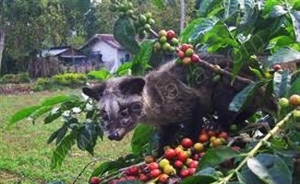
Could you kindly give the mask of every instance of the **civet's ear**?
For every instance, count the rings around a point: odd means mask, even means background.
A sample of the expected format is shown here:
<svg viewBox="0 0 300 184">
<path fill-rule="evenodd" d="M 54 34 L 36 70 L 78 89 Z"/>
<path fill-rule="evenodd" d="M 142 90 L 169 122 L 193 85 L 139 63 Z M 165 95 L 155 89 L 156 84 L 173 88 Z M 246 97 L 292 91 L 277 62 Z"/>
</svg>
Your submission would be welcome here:
<svg viewBox="0 0 300 184">
<path fill-rule="evenodd" d="M 101 97 L 106 86 L 106 83 L 102 83 L 91 87 L 84 87 L 82 90 L 83 93 L 88 96 L 98 101 L 99 101 Z"/>
<path fill-rule="evenodd" d="M 141 94 L 145 85 L 145 80 L 143 78 L 137 77 L 129 77 L 125 79 L 121 82 L 119 88 L 122 94 Z"/>
</svg>

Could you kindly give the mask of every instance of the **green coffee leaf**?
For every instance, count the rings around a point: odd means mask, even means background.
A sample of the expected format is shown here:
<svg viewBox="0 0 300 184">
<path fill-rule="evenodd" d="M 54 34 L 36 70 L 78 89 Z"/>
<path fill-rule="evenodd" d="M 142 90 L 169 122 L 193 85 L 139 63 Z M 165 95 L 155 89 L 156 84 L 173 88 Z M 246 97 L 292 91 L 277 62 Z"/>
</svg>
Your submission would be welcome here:
<svg viewBox="0 0 300 184">
<path fill-rule="evenodd" d="M 41 105 L 44 106 L 51 106 L 65 102 L 70 101 L 79 100 L 79 97 L 75 95 L 58 95 L 60 96 L 55 96 L 50 98 L 46 98 L 46 99 L 42 101 Z"/>
<path fill-rule="evenodd" d="M 8 124 L 9 126 L 19 121 L 28 117 L 37 110 L 43 106 L 31 106 L 26 108 L 25 108 L 15 113 L 10 119 Z"/>
<path fill-rule="evenodd" d="M 292 20 L 293 26 L 294 31 L 297 43 L 298 42 L 300 42 L 300 11 L 292 10 L 289 14 Z"/>
<path fill-rule="evenodd" d="M 193 175 L 193 176 L 188 177 L 184 179 L 179 183 L 184 184 L 190 184 L 197 183 L 206 184 L 210 184 L 214 182 L 215 181 L 217 180 L 214 177 L 210 176 L 197 175 Z"/>
<path fill-rule="evenodd" d="M 217 22 L 218 24 L 219 19 L 214 17 L 210 18 L 203 19 L 205 18 L 199 18 L 194 20 L 190 23 L 187 26 L 183 31 L 181 34 L 182 42 L 191 43 L 197 43 L 197 41 L 201 39 L 205 34 L 206 33 L 214 27 Z"/>
<path fill-rule="evenodd" d="M 258 14 L 256 10 L 255 9 L 255 4 L 254 0 L 245 0 L 240 2 L 243 3 L 244 9 L 242 9 L 243 14 L 242 15 L 239 27 L 239 29 L 244 30 L 248 30 L 246 29 L 252 28 L 252 26 L 255 22 L 257 19 Z"/>
<path fill-rule="evenodd" d="M 56 148 L 53 152 L 53 154 L 51 160 L 51 168 L 60 168 L 64 159 L 71 148 L 75 143 L 75 135 L 71 133 L 72 134 L 67 135 Z"/>
<path fill-rule="evenodd" d="M 136 33 L 133 25 L 129 18 L 119 18 L 115 23 L 113 33 L 114 31 L 114 36 L 117 41 L 124 47 L 134 54 L 136 54 L 138 53 L 140 48 L 138 43 L 135 39 L 135 35 Z"/>
<path fill-rule="evenodd" d="M 256 94 L 257 90 L 269 81 L 261 81 L 256 83 L 251 84 L 246 87 L 235 96 L 229 106 L 229 110 L 236 112 L 237 112 L 241 111 Z"/>
<path fill-rule="evenodd" d="M 200 7 L 198 11 L 198 15 L 201 17 L 210 17 L 208 16 L 209 14 L 212 16 L 216 14 L 212 14 L 210 13 L 214 12 L 213 10 L 217 9 L 222 5 L 222 1 L 220 0 L 205 0 L 201 1 L 201 2 L 199 6 Z M 215 13 L 217 13 L 216 11 Z"/>
<path fill-rule="evenodd" d="M 52 106 L 44 106 L 40 108 L 35 111 L 31 114 L 30 115 L 30 116 L 33 120 L 34 121 L 39 117 L 47 112 L 51 111 L 53 109 Z"/>
<path fill-rule="evenodd" d="M 52 113 L 47 116 L 44 120 L 44 123 L 47 124 L 52 122 L 60 117 L 61 117 L 61 116 L 63 112 L 64 111 L 59 110 L 57 111 L 56 112 L 52 114 Z"/>
<path fill-rule="evenodd" d="M 114 161 L 109 161 L 101 163 L 93 172 L 91 175 L 91 177 L 96 176 L 101 176 L 107 174 L 113 173 L 113 172 L 117 171 L 122 168 L 127 167 L 140 161 L 135 155 L 129 154 L 124 157 L 120 157 Z"/>
<path fill-rule="evenodd" d="M 153 135 L 154 131 L 153 127 L 151 127 L 148 125 L 143 124 L 139 124 L 135 129 L 131 142 L 131 144 L 132 152 L 135 154 L 139 154 L 143 149 L 149 142 L 151 139 Z"/>
<path fill-rule="evenodd" d="M 147 40 L 142 43 L 140 47 L 140 51 L 134 58 L 132 62 L 131 69 L 133 75 L 140 75 L 144 74 L 149 65 L 148 64 L 150 60 L 152 53 L 154 41 L 150 40 Z"/>
<path fill-rule="evenodd" d="M 271 11 L 269 15 L 271 17 L 278 17 L 283 15 L 287 13 L 288 12 L 283 6 L 279 5 L 275 5 Z"/>
<path fill-rule="evenodd" d="M 266 184 L 263 182 L 254 174 L 253 173 L 246 165 L 245 167 L 243 167 L 242 171 L 238 173 L 237 174 L 238 179 L 241 183 L 246 184 L 254 184 L 252 183 L 259 184 Z"/>
<path fill-rule="evenodd" d="M 58 145 L 61 141 L 65 135 L 67 133 L 68 129 L 66 126 L 62 126 L 62 127 L 53 132 L 48 139 L 47 142 L 49 144 L 55 140 L 56 138 L 56 145 Z"/>
<path fill-rule="evenodd" d="M 287 184 L 291 184 L 292 182 L 292 174 L 291 172 L 283 160 L 279 157 L 275 155 L 267 154 L 260 154 L 254 158 L 250 158 L 247 162 L 247 165 L 252 172 L 257 176 L 265 183 L 276 184 L 280 184 L 284 183 Z"/>
<path fill-rule="evenodd" d="M 283 63 L 293 61 L 300 59 L 300 52 L 293 49 L 291 48 L 285 47 L 280 49 L 272 55 L 268 57 L 268 59 L 267 66 L 269 67 L 276 63 Z"/>
<path fill-rule="evenodd" d="M 207 167 L 213 167 L 224 162 L 229 159 L 232 158 L 240 156 L 240 153 L 231 149 L 232 148 L 227 147 L 223 146 L 225 147 L 221 147 L 213 149 L 209 149 L 202 158 L 201 161 L 198 166 L 197 170 L 201 170 Z"/>
<path fill-rule="evenodd" d="M 223 9 L 225 9 L 224 13 L 224 17 L 223 17 L 225 20 L 230 18 L 239 11 L 239 6 L 240 4 L 238 0 L 224 0 L 223 3 L 225 8 Z"/>
<path fill-rule="evenodd" d="M 98 136 L 93 123 L 85 123 L 85 125 L 80 128 L 78 132 L 77 139 L 77 144 L 78 148 L 82 150 L 87 150 L 92 156 L 94 152 L 94 146 L 96 145 L 97 137 Z"/>
<path fill-rule="evenodd" d="M 300 78 L 297 79 L 292 83 L 288 93 L 288 96 L 291 96 L 293 94 L 300 94 Z"/>
</svg>

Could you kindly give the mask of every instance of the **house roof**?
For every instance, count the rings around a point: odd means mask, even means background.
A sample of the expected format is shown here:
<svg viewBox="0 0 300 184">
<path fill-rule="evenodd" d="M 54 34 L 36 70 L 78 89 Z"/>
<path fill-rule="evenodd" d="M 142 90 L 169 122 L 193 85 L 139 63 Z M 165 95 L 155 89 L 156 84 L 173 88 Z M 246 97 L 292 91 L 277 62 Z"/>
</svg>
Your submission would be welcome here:
<svg viewBox="0 0 300 184">
<path fill-rule="evenodd" d="M 54 47 L 46 50 L 42 50 L 42 57 L 49 56 L 57 56 L 62 53 L 68 50 L 70 47 Z"/>
<path fill-rule="evenodd" d="M 43 57 L 50 56 L 54 57 L 58 56 L 62 57 L 79 58 L 83 58 L 87 56 L 81 54 L 78 50 L 73 48 L 69 46 L 64 46 L 62 47 L 53 47 L 49 49 L 43 50 L 42 49 L 41 56 Z"/>
<path fill-rule="evenodd" d="M 114 48 L 119 49 L 124 49 L 120 43 L 118 42 L 117 41 L 112 34 L 97 34 L 95 35 L 86 42 L 86 44 L 79 48 L 79 50 L 83 49 L 88 46 L 96 42 L 97 41 L 102 41 L 106 43 Z"/>
</svg>

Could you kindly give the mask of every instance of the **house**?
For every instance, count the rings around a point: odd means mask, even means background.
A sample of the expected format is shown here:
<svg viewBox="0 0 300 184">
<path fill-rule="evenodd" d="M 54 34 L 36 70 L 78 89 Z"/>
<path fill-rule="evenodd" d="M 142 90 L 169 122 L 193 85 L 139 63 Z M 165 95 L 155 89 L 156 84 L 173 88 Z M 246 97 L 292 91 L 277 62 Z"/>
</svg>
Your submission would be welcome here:
<svg viewBox="0 0 300 184">
<path fill-rule="evenodd" d="M 70 65 L 68 66 L 75 65 L 80 65 L 85 62 L 85 61 L 87 57 L 84 55 L 78 50 L 69 46 L 64 46 L 62 47 L 53 47 L 49 49 L 43 50 L 41 51 L 40 56 L 41 57 L 53 57 L 58 59 L 63 62 L 61 63 L 64 65 Z"/>
<path fill-rule="evenodd" d="M 38 57 L 43 58 L 51 58 L 58 59 L 62 71 L 73 72 L 79 72 L 83 73 L 84 72 L 88 72 L 93 69 L 91 65 L 87 63 L 87 56 L 81 53 L 81 51 L 70 46 L 63 46 L 61 47 L 52 47 L 49 49 L 42 50 Z M 53 59 L 50 61 L 54 61 Z"/>
<path fill-rule="evenodd" d="M 111 71 L 111 72 L 115 72 L 120 65 L 125 62 L 130 60 L 131 58 L 131 53 L 123 47 L 117 42 L 112 34 L 96 34 L 83 45 L 79 50 L 86 54 L 88 57 L 88 61 L 92 63 L 92 65 L 98 68 L 104 67 Z"/>
</svg>

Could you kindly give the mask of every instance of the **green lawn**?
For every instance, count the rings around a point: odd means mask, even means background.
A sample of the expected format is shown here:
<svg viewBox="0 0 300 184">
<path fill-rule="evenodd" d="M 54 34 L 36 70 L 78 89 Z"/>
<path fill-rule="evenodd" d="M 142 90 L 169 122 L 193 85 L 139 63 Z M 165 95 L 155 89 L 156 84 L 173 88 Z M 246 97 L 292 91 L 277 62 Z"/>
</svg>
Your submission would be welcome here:
<svg viewBox="0 0 300 184">
<path fill-rule="evenodd" d="M 59 121 L 44 125 L 41 118 L 35 125 L 28 121 L 20 121 L 15 125 L 8 128 L 6 124 L 11 115 L 20 109 L 21 109 L 30 105 L 36 105 L 44 98 L 59 94 L 78 93 L 79 95 L 80 90 L 54 92 L 44 92 L 28 94 L 10 95 L 0 95 L 0 133 L 1 137 L 0 142 L 0 184 L 12 184 L 16 183 L 29 184 L 39 184 L 51 181 L 63 181 L 66 183 L 72 183 L 77 176 L 82 170 L 84 166 L 96 158 L 100 160 L 100 161 L 93 165 L 89 166 L 77 182 L 78 184 L 86 183 L 92 170 L 103 161 L 114 159 L 130 152 L 130 135 L 120 142 L 114 142 L 106 140 L 101 141 L 99 138 L 98 145 L 97 143 L 94 157 L 74 147 L 63 164 L 62 168 L 55 170 L 50 170 L 50 162 L 53 149 L 55 148 L 53 144 L 47 145 L 46 141 L 51 133 L 59 127 L 61 126 Z"/>
</svg>

